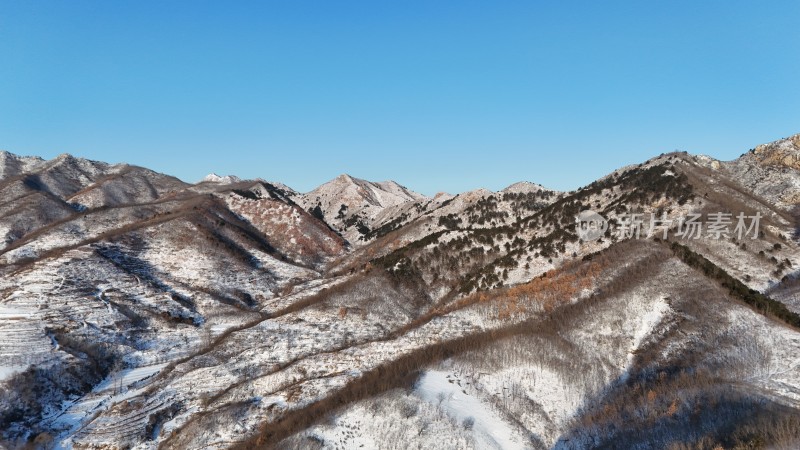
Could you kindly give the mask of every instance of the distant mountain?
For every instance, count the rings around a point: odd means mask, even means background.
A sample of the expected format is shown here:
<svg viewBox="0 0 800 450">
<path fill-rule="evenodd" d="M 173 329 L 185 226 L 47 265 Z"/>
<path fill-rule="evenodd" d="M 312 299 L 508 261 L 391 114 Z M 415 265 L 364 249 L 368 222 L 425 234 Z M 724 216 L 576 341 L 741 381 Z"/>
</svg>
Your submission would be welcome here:
<svg viewBox="0 0 800 450">
<path fill-rule="evenodd" d="M 525 181 L 522 182 L 518 182 L 511 185 L 502 190 L 501 192 L 506 193 L 535 193 L 544 191 L 548 191 L 555 192 L 539 184 Z"/>
<path fill-rule="evenodd" d="M 201 182 L 215 183 L 224 184 L 230 184 L 239 182 L 243 181 L 238 177 L 233 175 L 220 176 L 214 173 L 212 173 L 202 178 Z"/>
<path fill-rule="evenodd" d="M 5 152 L 0 155 L 3 163 L 0 190 L 6 198 L 1 207 L 0 236 L 5 242 L 0 248 L 0 259 L 12 264 L 40 254 L 112 237 L 156 224 L 170 229 L 173 218 L 183 220 L 189 211 L 207 214 L 202 208 L 217 210 L 214 228 L 229 223 L 239 223 L 240 232 L 253 234 L 255 228 L 268 235 L 255 238 L 269 252 L 277 252 L 278 259 L 312 267 L 319 265 L 326 258 L 341 254 L 346 243 L 323 223 L 310 215 L 290 200 L 295 192 L 283 186 L 260 181 L 244 182 L 235 177 L 221 177 L 216 181 L 190 185 L 175 178 L 138 167 L 122 164 L 114 165 L 63 155 L 49 161 L 36 158 L 23 158 Z M 271 219 L 266 222 L 259 220 L 265 214 Z M 312 234 L 314 239 L 300 238 Z"/>
<path fill-rule="evenodd" d="M 343 174 L 307 193 L 296 196 L 295 201 L 316 216 L 341 232 L 343 236 L 352 242 L 356 242 L 374 228 L 376 224 L 382 217 L 382 213 L 388 209 L 395 208 L 410 202 L 420 202 L 427 199 L 424 195 L 416 193 L 393 181 L 377 182 L 372 182 L 356 178 Z"/>
</svg>

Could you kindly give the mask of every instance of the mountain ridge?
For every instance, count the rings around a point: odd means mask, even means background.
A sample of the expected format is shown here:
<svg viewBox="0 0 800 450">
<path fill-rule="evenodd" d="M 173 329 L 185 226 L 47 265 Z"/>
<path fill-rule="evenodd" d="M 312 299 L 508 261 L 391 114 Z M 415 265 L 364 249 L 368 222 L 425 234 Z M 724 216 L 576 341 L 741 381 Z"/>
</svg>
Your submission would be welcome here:
<svg viewBox="0 0 800 450">
<path fill-rule="evenodd" d="M 393 182 L 370 182 L 342 174 L 306 194 L 263 180 L 188 183 L 135 166 L 106 164 L 65 156 L 48 161 L 0 155 L 0 230 L 0 445 L 69 448 L 389 448 L 395 445 L 426 448 L 485 448 L 500 442 L 507 448 L 743 448 L 761 445 L 795 449 L 800 442 L 800 296 L 800 221 L 792 213 L 800 175 L 791 158 L 797 147 L 793 139 L 772 142 L 729 163 L 687 153 L 666 153 L 618 170 L 572 192 L 557 192 L 523 181 L 496 192 L 483 189 L 429 198 Z M 679 218 L 714 213 L 760 215 L 760 231 L 752 236 L 682 238 Z M 596 239 L 580 238 L 574 217 L 586 208 L 600 213 L 615 227 Z M 620 222 L 634 214 L 672 221 L 653 234 L 648 218 L 639 238 L 618 234 Z"/>
<path fill-rule="evenodd" d="M 775 141 L 758 145 L 733 160 L 722 160 L 706 155 L 698 154 L 694 157 L 707 160 L 709 164 L 723 164 L 732 165 L 744 160 L 752 160 L 763 166 L 770 167 L 784 167 L 800 170 L 800 132 Z M 8 159 L 26 164 L 31 169 L 35 166 L 45 164 L 81 164 L 85 165 L 100 164 L 110 167 L 129 166 L 125 163 L 107 163 L 79 157 L 68 153 L 63 153 L 49 160 L 36 156 L 25 156 L 16 154 L 6 150 L 0 150 L 0 179 L 9 176 L 6 168 Z M 299 192 L 281 183 L 276 183 L 300 196 L 307 196 L 325 187 L 348 184 L 377 186 L 384 190 L 393 190 L 403 194 L 411 199 L 426 199 L 430 197 L 415 192 L 394 180 L 371 181 L 343 173 L 321 184 L 307 192 Z M 517 181 L 497 191 L 485 189 L 489 192 L 501 193 L 522 190 L 545 190 L 556 192 L 537 183 L 528 181 Z M 199 182 L 211 182 L 223 184 L 231 184 L 247 181 L 258 181 L 263 179 L 244 179 L 232 174 L 221 176 L 213 172 L 203 177 Z M 614 173 L 626 170 L 637 165 L 634 164 L 616 169 Z M 433 198 L 441 194 L 454 195 L 443 191 L 436 194 Z M 462 193 L 482 190 L 484 188 L 476 188 Z"/>
</svg>

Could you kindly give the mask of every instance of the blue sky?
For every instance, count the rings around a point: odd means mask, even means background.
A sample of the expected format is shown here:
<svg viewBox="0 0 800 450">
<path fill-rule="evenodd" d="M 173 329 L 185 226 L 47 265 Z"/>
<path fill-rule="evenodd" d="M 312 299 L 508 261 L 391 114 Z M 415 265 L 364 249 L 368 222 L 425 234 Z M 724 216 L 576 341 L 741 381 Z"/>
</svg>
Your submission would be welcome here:
<svg viewBox="0 0 800 450">
<path fill-rule="evenodd" d="M 618 167 L 677 149 L 731 160 L 757 144 L 800 132 L 800 2 L 793 1 L 444 1 L 139 1 L 0 1 L 0 150 L 51 157 L 65 152 L 92 159 L 134 163 L 194 181 L 211 172 L 281 181 L 303 192 L 341 173 L 374 180 L 392 179 L 423 193 L 456 192 L 479 187 L 499 189 L 519 180 L 530 180 L 561 190 L 575 189 Z"/>
</svg>

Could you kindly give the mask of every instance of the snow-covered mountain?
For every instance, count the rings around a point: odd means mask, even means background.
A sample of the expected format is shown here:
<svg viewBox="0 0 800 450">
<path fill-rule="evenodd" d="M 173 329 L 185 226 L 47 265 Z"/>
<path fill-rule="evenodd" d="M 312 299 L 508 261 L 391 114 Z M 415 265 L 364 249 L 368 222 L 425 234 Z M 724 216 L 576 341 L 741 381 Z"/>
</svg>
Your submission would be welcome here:
<svg viewBox="0 0 800 450">
<path fill-rule="evenodd" d="M 526 181 L 522 181 L 513 184 L 500 191 L 503 193 L 511 193 L 518 194 L 523 193 L 523 194 L 543 192 L 544 191 L 550 191 L 550 190 L 539 184 Z"/>
<path fill-rule="evenodd" d="M 673 152 L 616 171 L 572 193 L 556 192 L 525 181 L 496 192 L 483 189 L 428 198 L 393 182 L 371 182 L 343 175 L 304 195 L 280 183 L 214 176 L 193 185 L 137 166 L 107 164 L 64 155 L 49 161 L 0 152 L 0 429 L 0 446 L 11 448 L 377 448 L 579 449 L 589 448 L 797 448 L 800 443 L 800 249 L 796 211 L 800 198 L 797 136 L 758 147 L 732 162 Z M 682 217 L 715 213 L 759 215 L 761 228 L 751 236 L 685 239 Z M 591 208 L 617 227 L 633 214 L 660 218 L 667 225 L 653 233 L 647 221 L 639 239 L 609 232 L 596 239 L 582 240 L 576 228 L 576 214 Z"/>
<path fill-rule="evenodd" d="M 295 201 L 342 233 L 345 238 L 354 243 L 359 241 L 385 219 L 387 210 L 395 211 L 404 204 L 420 202 L 426 200 L 425 196 L 414 192 L 393 181 L 371 182 L 343 174 L 307 193 L 297 195 Z"/>
<path fill-rule="evenodd" d="M 740 183 L 760 196 L 784 209 L 790 209 L 800 203 L 800 134 L 767 144 L 760 145 L 746 153 L 736 160 L 723 165 Z"/>
<path fill-rule="evenodd" d="M 0 151 L 0 178 L 7 178 L 16 176 L 22 173 L 31 171 L 36 166 L 45 161 L 38 157 L 19 156 L 5 151 Z"/>
<path fill-rule="evenodd" d="M 238 176 L 232 175 L 221 176 L 214 173 L 211 173 L 204 177 L 200 182 L 216 183 L 221 184 L 228 184 L 237 183 L 242 181 Z"/>
</svg>

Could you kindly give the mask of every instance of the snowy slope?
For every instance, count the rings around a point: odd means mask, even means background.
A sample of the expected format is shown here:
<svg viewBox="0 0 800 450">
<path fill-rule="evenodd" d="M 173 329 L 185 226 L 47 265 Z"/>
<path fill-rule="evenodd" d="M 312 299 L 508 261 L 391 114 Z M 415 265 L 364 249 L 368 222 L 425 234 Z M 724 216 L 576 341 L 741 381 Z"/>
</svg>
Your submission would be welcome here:
<svg viewBox="0 0 800 450">
<path fill-rule="evenodd" d="M 496 193 L 484 189 L 427 198 L 393 182 L 375 183 L 343 175 L 303 195 L 279 183 L 214 176 L 193 185 L 142 168 L 91 161 L 64 155 L 49 161 L 0 152 L 0 408 L 0 445 L 9 447 L 178 449 L 191 448 L 526 448 L 747 448 L 762 445 L 796 449 L 800 440 L 800 328 L 797 323 L 799 250 L 794 221 L 797 136 L 760 147 L 729 164 L 701 156 L 671 153 L 614 172 L 574 192 L 560 193 L 523 181 Z M 608 235 L 586 243 L 575 235 L 575 213 L 592 208 L 615 222 L 632 212 L 669 217 L 719 210 L 762 214 L 764 233 L 753 239 L 681 240 L 671 227 L 666 237 L 698 255 L 690 259 L 659 238 L 625 239 Z"/>
</svg>

